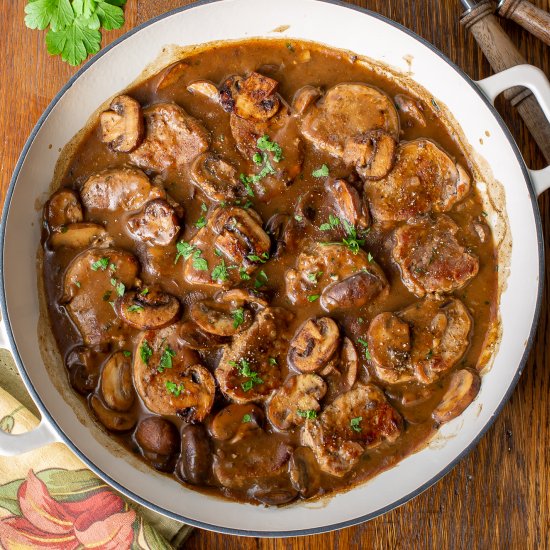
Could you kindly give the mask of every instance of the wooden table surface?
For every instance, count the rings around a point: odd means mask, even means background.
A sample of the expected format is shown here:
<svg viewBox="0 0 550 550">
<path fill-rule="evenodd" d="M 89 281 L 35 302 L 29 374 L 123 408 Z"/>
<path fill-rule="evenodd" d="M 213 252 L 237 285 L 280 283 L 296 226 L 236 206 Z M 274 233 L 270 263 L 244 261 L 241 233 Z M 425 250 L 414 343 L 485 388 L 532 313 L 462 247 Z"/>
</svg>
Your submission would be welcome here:
<svg viewBox="0 0 550 550">
<path fill-rule="evenodd" d="M 196 530 L 187 543 L 190 549 L 315 548 L 319 550 L 358 548 L 550 548 L 550 375 L 548 294 L 550 265 L 547 261 L 543 307 L 535 345 L 523 375 L 511 399 L 476 449 L 447 476 L 414 500 L 368 523 L 334 533 L 304 538 L 269 540 L 239 538 Z M 75 70 L 57 58 L 51 58 L 46 53 L 43 33 L 26 29 L 23 23 L 25 0 L 4 0 L 0 9 L 0 26 L 3 30 L 4 53 L 0 58 L 1 91 L 0 96 L 0 126 L 2 133 L 2 145 L 0 149 L 0 191 L 3 199 L 19 154 L 30 131 L 50 101 Z M 458 18 L 461 11 L 458 0 L 356 0 L 349 3 L 374 10 L 408 27 L 434 44 L 475 80 L 492 73 L 478 47 L 459 25 Z M 168 10 L 192 2 L 183 0 L 128 0 L 125 26 L 121 31 L 103 32 L 103 43 L 108 43 L 130 28 Z M 513 23 L 503 22 L 504 27 L 527 60 L 550 74 L 550 49 Z M 544 162 L 518 116 L 508 106 L 500 105 L 500 110 L 519 144 L 528 165 L 535 168 L 543 168 Z M 550 196 L 547 192 L 539 201 L 546 236 L 550 228 Z M 549 0 L 531 0 L 540 7 L 550 11 Z"/>
</svg>

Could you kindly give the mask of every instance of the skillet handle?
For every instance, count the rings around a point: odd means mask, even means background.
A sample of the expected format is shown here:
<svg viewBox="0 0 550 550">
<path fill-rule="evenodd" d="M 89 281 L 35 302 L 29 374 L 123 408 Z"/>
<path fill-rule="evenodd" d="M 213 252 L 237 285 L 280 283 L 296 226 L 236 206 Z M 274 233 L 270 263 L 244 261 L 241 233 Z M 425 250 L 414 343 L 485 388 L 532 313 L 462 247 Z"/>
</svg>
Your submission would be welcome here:
<svg viewBox="0 0 550 550">
<path fill-rule="evenodd" d="M 518 85 L 524 86 L 530 89 L 537 100 L 543 112 L 550 123 L 550 84 L 543 71 L 532 65 L 523 64 L 515 66 L 484 79 L 476 82 L 476 83 L 492 103 L 499 94 L 508 89 Z M 533 186 L 537 196 L 550 187 L 550 166 L 540 170 L 529 170 Z"/>
<path fill-rule="evenodd" d="M 61 441 L 58 435 L 43 415 L 39 425 L 32 430 L 21 434 L 14 434 L 8 433 L 0 429 L 0 456 L 14 456 L 22 454 L 51 443 Z M 12 347 L 6 333 L 4 323 L 0 321 L 0 348 L 8 350 L 13 355 Z"/>
</svg>

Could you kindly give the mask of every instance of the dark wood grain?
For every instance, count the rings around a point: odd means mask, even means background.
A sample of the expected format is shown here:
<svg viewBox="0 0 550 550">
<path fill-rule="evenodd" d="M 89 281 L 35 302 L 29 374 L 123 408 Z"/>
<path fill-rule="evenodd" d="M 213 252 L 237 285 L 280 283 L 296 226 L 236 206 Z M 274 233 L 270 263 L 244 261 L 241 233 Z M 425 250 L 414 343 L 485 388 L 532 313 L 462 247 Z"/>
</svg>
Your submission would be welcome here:
<svg viewBox="0 0 550 550">
<path fill-rule="evenodd" d="M 297 539 L 263 540 L 224 536 L 196 530 L 188 542 L 189 549 L 297 549 L 404 548 L 472 549 L 485 548 L 550 548 L 550 372 L 548 299 L 549 291 L 545 290 L 542 316 L 529 362 L 514 394 L 495 423 L 474 451 L 441 481 L 411 502 L 366 524 L 325 535 Z M 0 152 L 0 192 L 5 193 L 17 158 L 27 136 L 41 113 L 58 90 L 75 70 L 45 52 L 42 33 L 25 29 L 23 22 L 24 0 L 3 0 L 0 15 L 4 51 L 0 59 L 2 90 L 0 94 L 0 125 L 3 137 Z M 460 9 L 458 0 L 357 0 L 352 3 L 377 11 L 407 26 L 434 44 L 476 80 L 490 74 L 490 67 L 472 38 L 461 28 L 459 21 Z M 550 74 L 550 56 L 548 47 L 511 21 L 503 20 L 503 27 L 526 59 Z M 519 116 L 509 105 L 499 102 L 499 108 L 519 144 L 528 166 L 542 168 L 545 162 Z M 190 2 L 179 0 L 128 0 L 125 30 L 158 14 Z M 545 235 L 550 232 L 550 197 L 548 193 L 540 199 Z M 549 0 L 537 0 L 533 3 L 541 9 L 550 10 Z M 114 40 L 118 32 L 104 33 L 104 42 Z M 550 267 L 549 262 L 545 277 L 547 290 Z"/>
<path fill-rule="evenodd" d="M 550 46 L 550 13 L 540 9 L 527 0 L 505 0 L 499 7 L 498 14 L 511 19 L 522 26 L 531 33 Z"/>
</svg>

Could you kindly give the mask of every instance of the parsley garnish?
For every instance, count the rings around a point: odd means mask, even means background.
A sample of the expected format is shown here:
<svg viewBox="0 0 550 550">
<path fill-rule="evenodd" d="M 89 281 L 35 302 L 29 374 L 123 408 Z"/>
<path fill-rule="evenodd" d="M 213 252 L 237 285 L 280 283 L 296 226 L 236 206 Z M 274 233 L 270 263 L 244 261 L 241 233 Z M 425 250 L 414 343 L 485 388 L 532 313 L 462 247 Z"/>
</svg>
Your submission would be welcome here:
<svg viewBox="0 0 550 550">
<path fill-rule="evenodd" d="M 356 432 L 361 432 L 362 430 L 360 424 L 363 419 L 361 416 L 360 417 L 352 418 L 350 421 L 350 428 Z"/>
<path fill-rule="evenodd" d="M 148 365 L 150 359 L 153 354 L 153 351 L 149 344 L 146 340 L 144 340 L 140 347 L 140 355 L 142 362 Z"/>
<path fill-rule="evenodd" d="M 249 362 L 244 358 L 237 362 L 233 361 L 229 361 L 229 364 L 234 367 L 238 371 L 239 375 L 249 379 L 241 384 L 242 389 L 246 392 L 253 388 L 254 385 L 262 384 L 263 380 L 259 376 L 257 372 L 251 370 Z"/>
<path fill-rule="evenodd" d="M 268 280 L 268 278 L 266 274 L 263 270 L 261 270 L 256 278 L 254 285 L 255 289 L 258 289 L 267 284 Z"/>
<path fill-rule="evenodd" d="M 264 135 L 257 140 L 257 146 L 260 151 L 268 151 L 273 153 L 273 160 L 278 163 L 283 159 L 283 153 L 282 149 L 278 143 L 272 141 L 268 135 Z"/>
<path fill-rule="evenodd" d="M 144 296 L 148 294 L 149 293 L 149 289 L 147 288 L 145 288 L 139 293 Z"/>
<path fill-rule="evenodd" d="M 125 350 L 122 351 L 122 352 L 125 357 L 130 357 L 132 355 L 131 351 Z"/>
<path fill-rule="evenodd" d="M 237 328 L 244 323 L 245 318 L 244 317 L 244 309 L 241 307 L 231 312 L 231 314 L 233 318 L 233 328 Z"/>
<path fill-rule="evenodd" d="M 92 270 L 97 271 L 99 268 L 100 270 L 105 271 L 109 265 L 109 259 L 108 257 L 104 257 L 99 260 L 93 262 L 91 266 Z"/>
<path fill-rule="evenodd" d="M 202 203 L 201 207 L 201 211 L 203 212 L 197 221 L 194 225 L 198 228 L 200 229 L 206 226 L 207 224 L 206 218 L 204 213 L 206 213 L 208 209 L 205 203 Z"/>
<path fill-rule="evenodd" d="M 247 259 L 251 261 L 252 262 L 266 263 L 269 259 L 269 254 L 268 252 L 264 252 L 259 256 L 255 254 L 253 254 L 247 255 Z"/>
<path fill-rule="evenodd" d="M 303 219 L 304 218 L 300 215 L 294 215 L 294 219 L 299 222 L 301 222 Z"/>
<path fill-rule="evenodd" d="M 334 215 L 330 214 L 328 223 L 320 224 L 322 225 L 318 228 L 322 231 L 328 231 L 334 229 L 336 229 L 340 224 L 340 219 Z"/>
<path fill-rule="evenodd" d="M 307 296 L 307 300 L 310 302 L 314 302 L 319 299 L 320 295 L 316 294 L 312 295 Z"/>
<path fill-rule="evenodd" d="M 74 284 L 79 288 L 81 288 L 81 283 L 78 281 L 74 281 Z"/>
<path fill-rule="evenodd" d="M 293 45 L 291 44 L 293 43 L 288 42 L 286 43 L 286 47 L 290 52 L 294 53 L 295 49 Z"/>
<path fill-rule="evenodd" d="M 373 260 L 374 259 L 372 254 L 369 252 L 367 256 L 369 262 L 370 264 Z"/>
<path fill-rule="evenodd" d="M 100 27 L 111 30 L 120 28 L 124 23 L 124 13 L 122 8 L 127 0 L 61 0 L 30 0 L 25 7 L 25 23 L 28 28 L 43 30 L 50 26 L 46 36 L 47 52 L 52 55 L 60 54 L 63 60 L 74 66 L 78 65 L 86 59 L 88 55 L 97 53 L 100 49 L 101 37 Z"/>
<path fill-rule="evenodd" d="M 369 349 L 368 342 L 365 340 L 361 338 L 358 338 L 358 342 L 364 347 L 365 358 L 368 360 L 371 360 L 372 358 Z"/>
<path fill-rule="evenodd" d="M 250 280 L 251 277 L 250 276 L 246 271 L 244 268 L 240 268 L 239 271 L 239 273 L 241 280 Z"/>
<path fill-rule="evenodd" d="M 211 273 L 211 277 L 213 281 L 219 281 L 226 282 L 229 276 L 229 272 L 225 264 L 225 261 L 222 259 L 220 264 L 214 267 Z"/>
<path fill-rule="evenodd" d="M 183 392 L 185 388 L 183 383 L 177 384 L 175 382 L 169 381 L 168 380 L 165 382 L 165 386 L 168 392 L 172 394 L 176 397 L 177 397 Z"/>
<path fill-rule="evenodd" d="M 177 264 L 179 258 L 183 256 L 184 260 L 188 260 L 192 255 L 193 259 L 193 268 L 200 271 L 208 271 L 208 264 L 206 260 L 202 256 L 202 251 L 189 243 L 183 241 L 179 241 L 176 246 L 177 250 L 177 254 L 174 263 Z"/>
<path fill-rule="evenodd" d="M 278 364 L 277 361 L 277 359 L 273 357 L 269 357 L 269 364 L 275 366 Z"/>
<path fill-rule="evenodd" d="M 168 346 L 167 345 L 162 354 L 159 365 L 157 368 L 158 373 L 162 373 L 166 369 L 172 369 L 172 358 L 176 355 L 175 351 Z"/>
<path fill-rule="evenodd" d="M 364 245 L 365 241 L 364 239 L 359 239 L 355 227 L 350 223 L 346 220 L 343 220 L 343 224 L 347 234 L 347 237 L 342 240 L 343 244 L 347 246 L 351 250 L 353 254 L 357 254 L 360 250 L 360 246 Z"/>
<path fill-rule="evenodd" d="M 316 178 L 321 178 L 330 176 L 329 175 L 329 169 L 327 165 L 323 164 L 321 168 L 317 169 L 312 172 L 312 176 Z"/>
<path fill-rule="evenodd" d="M 144 310 L 144 307 L 135 303 L 128 308 L 128 312 L 139 312 Z"/>
<path fill-rule="evenodd" d="M 297 412 L 298 416 L 299 416 L 306 419 L 314 419 L 318 416 L 316 411 L 312 409 L 308 410 L 304 410 L 298 409 Z"/>
<path fill-rule="evenodd" d="M 114 286 L 118 296 L 122 297 L 124 295 L 125 291 L 125 285 L 121 282 L 117 282 L 116 278 L 111 278 L 110 281 L 112 286 Z"/>
<path fill-rule="evenodd" d="M 316 272 L 308 273 L 307 276 L 306 276 L 309 281 L 313 283 L 317 283 L 318 279 L 323 275 L 323 271 L 320 271 Z"/>
<path fill-rule="evenodd" d="M 251 422 L 252 418 L 251 414 L 245 414 L 242 419 L 242 423 L 247 423 Z"/>
</svg>

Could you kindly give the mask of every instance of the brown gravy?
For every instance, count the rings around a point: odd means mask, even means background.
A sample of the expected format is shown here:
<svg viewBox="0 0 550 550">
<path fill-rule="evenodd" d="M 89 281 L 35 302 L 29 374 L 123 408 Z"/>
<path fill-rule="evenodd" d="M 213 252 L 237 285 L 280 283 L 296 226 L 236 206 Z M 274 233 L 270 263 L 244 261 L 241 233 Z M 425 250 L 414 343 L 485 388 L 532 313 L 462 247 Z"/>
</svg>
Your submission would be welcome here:
<svg viewBox="0 0 550 550">
<path fill-rule="evenodd" d="M 480 369 L 478 363 L 497 310 L 496 250 L 490 233 L 482 242 L 472 225 L 485 217 L 480 199 L 474 185 L 472 190 L 446 213 L 460 227 L 457 235 L 462 246 L 479 259 L 479 272 L 464 287 L 452 292 L 468 309 L 473 323 L 468 348 L 454 367 L 426 386 L 414 381 L 391 385 L 379 379 L 359 339 L 365 341 L 371 320 L 381 312 L 400 311 L 419 300 L 403 283 L 401 272 L 392 256 L 394 230 L 400 223 L 374 223 L 363 236 L 362 249 L 369 252 L 383 271 L 389 284 L 389 292 L 384 299 L 370 301 L 358 308 L 323 311 L 318 298 L 296 307 L 290 302 L 285 289 L 285 273 L 294 266 L 302 245 L 294 252 L 283 252 L 262 263 L 244 285 L 253 288 L 257 286 L 270 298 L 270 306 L 287 308 L 295 315 L 288 327 L 290 338 L 308 318 L 328 315 L 337 322 L 341 330 L 355 345 L 359 360 L 357 383 L 373 382 L 384 390 L 387 400 L 403 418 L 403 428 L 398 438 L 365 451 L 356 465 L 340 478 L 320 470 L 320 489 L 313 497 L 344 489 L 373 477 L 424 445 L 439 427 L 431 415 L 448 387 L 450 375 L 459 368 Z M 127 92 L 144 107 L 161 102 L 174 102 L 204 124 L 211 136 L 211 150 L 221 155 L 236 167 L 238 173 L 250 174 L 254 166 L 237 151 L 230 126 L 228 113 L 207 98 L 187 91 L 187 86 L 198 80 L 208 80 L 219 86 L 229 75 L 246 75 L 256 71 L 279 82 L 278 93 L 289 103 L 300 88 L 309 85 L 326 90 L 340 83 L 364 83 L 382 90 L 392 98 L 401 93 L 413 98 L 421 107 L 425 125 L 418 124 L 400 109 L 400 142 L 426 138 L 435 142 L 455 161 L 468 168 L 469 162 L 440 119 L 442 115 L 436 102 L 427 103 L 347 54 L 304 43 L 279 41 L 251 41 L 220 46 L 187 56 L 185 72 L 171 86 L 156 89 L 166 70 Z M 156 286 L 178 298 L 183 305 L 183 320 L 194 302 L 214 295 L 221 289 L 188 283 L 184 278 L 181 258 L 176 264 L 176 242 L 189 242 L 198 232 L 197 223 L 205 213 L 200 206 L 205 203 L 210 216 L 215 206 L 190 180 L 189 171 L 169 168 L 157 175 L 169 195 L 184 207 L 182 229 L 176 240 L 165 246 L 147 246 L 127 231 L 129 213 L 121 209 L 84 212 L 85 221 L 103 225 L 117 248 L 133 253 L 140 262 L 142 287 Z M 123 349 L 135 354 L 140 330 L 125 325 L 115 344 L 95 347 L 93 359 L 83 368 L 81 362 L 74 362 L 74 349 L 83 345 L 83 339 L 61 300 L 64 273 L 71 262 L 83 250 L 65 247 L 53 249 L 50 244 L 51 233 L 46 223 L 43 238 L 45 252 L 43 273 L 52 328 L 60 351 L 66 362 L 71 383 L 83 396 L 83 406 L 88 406 L 92 395 L 100 395 L 99 378 L 102 366 L 112 351 Z M 256 195 L 243 197 L 241 204 L 255 209 L 265 223 L 277 213 L 296 217 L 296 205 L 306 192 L 316 192 L 320 203 L 326 199 L 326 178 L 313 177 L 312 173 L 324 165 L 330 168 L 330 179 L 348 179 L 360 190 L 360 181 L 352 168 L 303 139 L 304 157 L 299 176 L 280 194 L 266 202 Z M 101 141 L 101 127 L 95 124 L 72 158 L 61 185 L 79 192 L 87 177 L 102 170 L 129 164 L 129 154 L 114 152 Z M 256 496 L 270 491 L 294 494 L 286 466 L 268 479 L 250 479 L 237 487 L 225 487 L 208 466 L 206 475 L 194 488 L 238 500 L 279 504 L 291 499 Z M 279 431 L 266 420 L 264 429 L 271 443 L 261 450 L 267 438 L 254 438 L 235 444 L 233 456 L 227 442 L 209 438 L 211 455 L 234 463 L 236 471 L 251 453 L 260 456 L 282 441 L 292 448 L 300 446 L 301 425 Z M 137 396 L 128 414 L 133 417 L 130 429 L 112 435 L 132 452 L 142 454 L 134 434 L 134 425 L 152 414 Z M 199 352 L 201 363 L 214 373 L 221 356 L 220 348 Z M 203 423 L 208 427 L 216 414 L 231 402 L 218 388 L 212 410 Z M 178 452 L 167 461 L 161 460 L 161 469 L 181 480 Z M 316 228 L 303 224 L 298 231 L 301 244 L 320 239 Z M 281 380 L 296 372 L 280 359 Z M 169 419 L 180 431 L 186 420 L 170 414 Z M 404 396 L 420 396 L 416 403 L 403 405 Z M 116 288 L 104 289 L 112 294 L 106 300 L 116 300 Z M 150 455 L 145 459 L 154 464 L 160 461 Z M 152 179 L 153 172 L 145 170 Z"/>
</svg>

